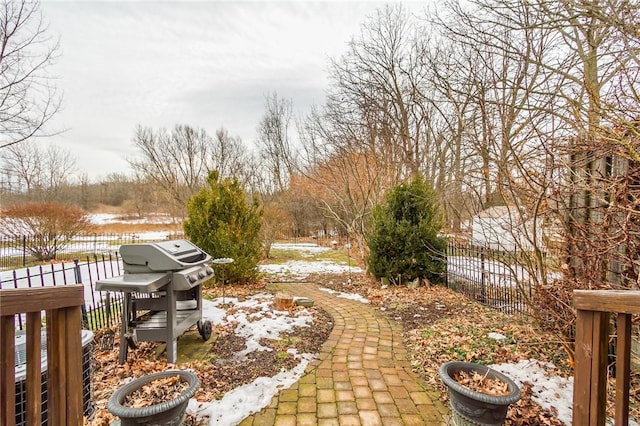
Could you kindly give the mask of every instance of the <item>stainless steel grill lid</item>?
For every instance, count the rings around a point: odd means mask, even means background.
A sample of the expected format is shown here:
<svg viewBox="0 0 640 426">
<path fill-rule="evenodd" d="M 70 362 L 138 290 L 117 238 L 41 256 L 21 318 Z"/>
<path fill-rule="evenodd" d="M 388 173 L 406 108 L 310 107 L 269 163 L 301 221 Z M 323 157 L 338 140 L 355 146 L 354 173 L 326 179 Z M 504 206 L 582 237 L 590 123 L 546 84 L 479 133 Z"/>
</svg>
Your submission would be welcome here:
<svg viewBox="0 0 640 426">
<path fill-rule="evenodd" d="M 125 272 L 134 273 L 166 271 L 175 271 L 210 262 L 211 258 L 208 254 L 190 242 L 185 240 L 174 240 L 168 241 L 151 243 L 129 244 L 122 245 L 120 249 L 120 254 L 122 258 Z"/>
</svg>

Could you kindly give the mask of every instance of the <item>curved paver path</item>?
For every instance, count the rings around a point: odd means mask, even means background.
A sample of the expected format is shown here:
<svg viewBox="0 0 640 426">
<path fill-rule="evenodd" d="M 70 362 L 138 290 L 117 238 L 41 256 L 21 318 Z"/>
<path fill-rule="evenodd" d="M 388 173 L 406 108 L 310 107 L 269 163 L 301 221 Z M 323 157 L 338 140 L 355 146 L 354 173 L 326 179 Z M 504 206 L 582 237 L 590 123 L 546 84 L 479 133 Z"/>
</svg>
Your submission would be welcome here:
<svg viewBox="0 0 640 426">
<path fill-rule="evenodd" d="M 319 425 L 361 425 L 365 426 L 388 425 L 442 425 L 442 415 L 447 411 L 438 400 L 426 393 L 419 377 L 412 372 L 406 357 L 407 353 L 402 341 L 400 325 L 369 305 L 319 290 L 318 285 L 306 283 L 287 284 L 279 283 L 277 288 L 291 292 L 295 295 L 309 297 L 328 312 L 334 318 L 334 327 L 330 336 L 323 346 L 318 359 L 309 365 L 302 378 L 290 388 L 282 391 L 272 399 L 271 404 L 260 412 L 245 419 L 240 426 L 278 425 Z"/>
</svg>

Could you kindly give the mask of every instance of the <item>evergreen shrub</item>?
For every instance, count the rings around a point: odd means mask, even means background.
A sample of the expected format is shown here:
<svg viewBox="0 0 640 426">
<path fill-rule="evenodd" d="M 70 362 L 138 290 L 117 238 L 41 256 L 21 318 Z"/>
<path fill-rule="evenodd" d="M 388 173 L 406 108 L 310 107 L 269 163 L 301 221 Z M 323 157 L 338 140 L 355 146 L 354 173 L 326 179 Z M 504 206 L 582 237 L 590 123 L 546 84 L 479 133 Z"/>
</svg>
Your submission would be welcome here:
<svg viewBox="0 0 640 426">
<path fill-rule="evenodd" d="M 218 173 L 214 171 L 209 173 L 208 180 L 208 186 L 192 197 L 187 204 L 187 218 L 183 225 L 184 232 L 191 241 L 215 258 L 232 258 L 235 262 L 219 266 L 214 264 L 214 269 L 219 279 L 221 275 L 221 268 L 224 268 L 224 279 L 231 282 L 246 283 L 255 279 L 258 274 L 258 264 L 262 255 L 262 249 L 260 237 L 260 231 L 262 220 L 262 208 L 257 199 L 249 200 L 237 178 L 228 178 L 220 179 Z"/>
<path fill-rule="evenodd" d="M 439 235 L 443 222 L 434 191 L 420 178 L 398 186 L 390 190 L 382 203 L 374 207 L 372 230 L 366 235 L 369 248 L 368 269 L 378 279 L 385 278 L 395 284 L 408 283 L 417 279 L 440 283 L 443 279 L 446 267 L 446 239 Z"/>
</svg>

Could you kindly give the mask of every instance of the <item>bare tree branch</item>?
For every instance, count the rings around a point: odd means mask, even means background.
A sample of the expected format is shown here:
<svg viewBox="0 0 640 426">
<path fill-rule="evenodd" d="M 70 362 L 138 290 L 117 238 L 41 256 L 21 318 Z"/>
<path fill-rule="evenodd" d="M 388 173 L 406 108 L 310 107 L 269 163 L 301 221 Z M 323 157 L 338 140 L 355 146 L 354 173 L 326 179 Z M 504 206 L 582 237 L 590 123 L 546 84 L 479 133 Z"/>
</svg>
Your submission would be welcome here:
<svg viewBox="0 0 640 426">
<path fill-rule="evenodd" d="M 32 137 L 51 135 L 44 128 L 60 109 L 61 98 L 48 71 L 56 57 L 58 49 L 58 43 L 47 36 L 47 27 L 43 20 L 37 1 L 19 0 L 2 0 L 0 7 L 0 149 L 18 144 Z"/>
</svg>

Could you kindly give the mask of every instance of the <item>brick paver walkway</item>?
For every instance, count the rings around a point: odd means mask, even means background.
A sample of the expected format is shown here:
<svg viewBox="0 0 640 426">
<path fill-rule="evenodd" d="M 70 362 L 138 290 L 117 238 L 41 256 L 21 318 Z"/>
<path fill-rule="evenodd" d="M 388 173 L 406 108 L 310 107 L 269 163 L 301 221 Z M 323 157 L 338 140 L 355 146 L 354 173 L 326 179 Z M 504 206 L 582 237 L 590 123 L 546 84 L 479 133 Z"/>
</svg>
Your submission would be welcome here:
<svg viewBox="0 0 640 426">
<path fill-rule="evenodd" d="M 309 365 L 303 377 L 289 389 L 282 391 L 272 399 L 271 404 L 260 412 L 245 419 L 240 426 L 331 425 L 361 425 L 366 426 L 389 425 L 442 425 L 442 415 L 447 411 L 442 404 L 426 392 L 419 378 L 411 370 L 406 358 L 406 350 L 402 342 L 400 325 L 369 305 L 348 299 L 320 290 L 317 285 L 304 283 L 278 284 L 279 288 L 291 292 L 295 295 L 308 297 L 328 312 L 334 319 L 334 327 L 330 336 L 323 346 L 318 360 Z"/>
</svg>

